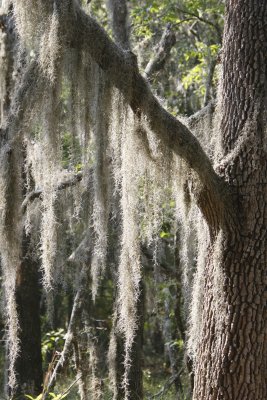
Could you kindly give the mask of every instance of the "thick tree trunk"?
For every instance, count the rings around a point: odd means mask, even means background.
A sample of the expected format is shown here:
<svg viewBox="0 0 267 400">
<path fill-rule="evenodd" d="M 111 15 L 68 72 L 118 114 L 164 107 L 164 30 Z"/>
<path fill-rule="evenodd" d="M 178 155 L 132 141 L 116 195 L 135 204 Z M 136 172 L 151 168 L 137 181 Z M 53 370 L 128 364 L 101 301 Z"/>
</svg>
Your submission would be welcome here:
<svg viewBox="0 0 267 400">
<path fill-rule="evenodd" d="M 267 212 L 267 188 L 266 184 L 267 168 L 266 135 L 267 33 L 267 4 L 265 0 L 230 0 L 228 3 L 224 42 L 223 81 L 222 88 L 222 120 L 221 127 L 223 156 L 219 171 L 229 183 L 235 199 L 239 223 L 236 231 L 224 227 L 219 251 L 220 255 L 211 252 L 206 266 L 205 277 L 202 335 L 197 356 L 194 400 L 227 400 L 263 400 L 267 398 L 267 327 L 266 294 L 267 238 L 266 232 Z"/>
<path fill-rule="evenodd" d="M 42 368 L 41 343 L 40 308 L 40 286 L 38 268 L 37 262 L 33 260 L 29 247 L 29 237 L 25 236 L 23 242 L 23 258 L 17 272 L 16 291 L 16 298 L 18 317 L 20 329 L 19 333 L 20 347 L 21 350 L 16 361 L 15 367 L 17 378 L 17 386 L 14 394 L 14 398 L 19 399 L 25 399 L 24 394 L 36 395 L 41 393 L 43 377 Z"/>
</svg>

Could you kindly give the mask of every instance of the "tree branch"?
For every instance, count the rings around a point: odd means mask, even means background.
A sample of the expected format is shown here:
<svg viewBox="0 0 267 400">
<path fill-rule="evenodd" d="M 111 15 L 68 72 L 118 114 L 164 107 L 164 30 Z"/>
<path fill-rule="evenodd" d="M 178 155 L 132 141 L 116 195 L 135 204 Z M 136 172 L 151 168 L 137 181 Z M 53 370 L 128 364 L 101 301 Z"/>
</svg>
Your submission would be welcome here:
<svg viewBox="0 0 267 400">
<path fill-rule="evenodd" d="M 179 378 L 183 370 L 183 368 L 181 368 L 179 372 L 175 375 L 170 377 L 164 385 L 160 391 L 153 395 L 149 397 L 149 400 L 151 400 L 157 398 L 162 397 L 162 395 L 166 393 L 175 382 L 176 379 Z"/>
<path fill-rule="evenodd" d="M 76 7 L 75 13 L 73 13 L 73 31 L 68 33 L 70 36 L 70 45 L 78 48 L 82 45 L 84 49 L 105 72 L 113 85 L 119 89 L 134 112 L 138 115 L 142 113 L 146 116 L 151 128 L 165 146 L 169 148 L 176 154 L 187 162 L 189 166 L 196 172 L 201 182 L 201 187 L 198 194 L 197 201 L 200 208 L 210 227 L 217 229 L 229 216 L 231 212 L 230 198 L 228 193 L 227 186 L 215 172 L 211 162 L 194 135 L 190 132 L 188 128 L 162 107 L 152 93 L 147 81 L 142 77 L 138 70 L 136 59 L 133 53 L 122 50 L 111 41 L 105 32 L 94 19 L 84 13 L 80 8 Z"/>
<path fill-rule="evenodd" d="M 163 68 L 166 62 L 170 55 L 170 52 L 172 48 L 176 42 L 176 38 L 175 34 L 172 30 L 172 28 L 171 24 L 168 24 L 165 30 L 157 47 L 157 49 L 156 53 L 148 63 L 145 69 L 145 73 L 148 79 L 154 74 Z"/>
<path fill-rule="evenodd" d="M 61 355 L 55 367 L 47 385 L 43 391 L 42 400 L 45 400 L 50 389 L 56 380 L 57 374 L 64 364 L 66 360 L 70 353 L 72 345 L 76 335 L 77 324 L 80 319 L 82 311 L 84 304 L 84 297 L 88 295 L 87 286 L 89 279 L 88 265 L 84 265 L 81 269 L 79 286 L 75 296 L 71 315 L 64 345 Z"/>
<path fill-rule="evenodd" d="M 188 166 L 196 172 L 200 180 L 196 200 L 211 230 L 217 230 L 221 224 L 227 223 L 231 215 L 230 223 L 234 217 L 227 185 L 214 171 L 211 161 L 203 150 L 199 142 L 186 126 L 163 108 L 152 93 L 148 83 L 139 72 L 135 55 L 129 51 L 124 51 L 111 41 L 106 33 L 93 18 L 88 15 L 75 3 L 69 0 L 69 12 L 67 30 L 63 36 L 65 46 L 72 48 L 83 49 L 104 71 L 112 84 L 123 94 L 125 100 L 137 116 L 144 114 L 151 128 L 161 142 L 178 156 L 187 162 Z M 20 106 L 11 117 L 7 132 L 14 131 L 14 125 L 17 126 L 25 113 L 25 104 L 27 109 L 35 98 L 37 92 L 33 93 L 37 86 L 48 84 L 42 75 L 35 61 L 27 70 L 25 79 L 18 92 L 16 102 Z"/>
<path fill-rule="evenodd" d="M 214 28 L 217 34 L 219 42 L 220 44 L 222 41 L 222 34 L 221 30 L 219 26 L 213 22 L 207 19 L 200 16 L 196 13 L 183 9 L 176 5 L 175 7 L 177 11 L 178 11 L 186 15 L 191 16 L 204 23 Z"/>
<path fill-rule="evenodd" d="M 201 122 L 207 118 L 208 118 L 212 119 L 214 115 L 215 109 L 216 104 L 214 100 L 212 100 L 204 107 L 200 110 L 198 111 L 194 114 L 190 116 L 187 120 L 187 124 L 190 129 L 194 131 L 196 130 L 200 122 Z"/>
<path fill-rule="evenodd" d="M 62 182 L 56 187 L 55 191 L 60 191 L 73 186 L 75 185 L 82 180 L 83 176 L 83 172 L 79 172 L 76 174 L 70 179 L 66 181 Z M 41 197 L 43 193 L 43 189 L 39 189 L 31 192 L 26 196 L 21 206 L 22 213 L 25 213 L 28 204 L 36 199 Z"/>
<path fill-rule="evenodd" d="M 23 129 L 19 129 L 24 125 L 28 110 L 33 108 L 33 104 L 40 95 L 40 88 L 42 88 L 49 84 L 48 80 L 40 73 L 40 69 L 37 60 L 35 59 L 25 67 L 19 84 L 12 97 L 9 114 L 6 119 L 4 127 L 0 129 L 0 147 L 9 142 L 10 147 L 13 148 L 13 141 L 17 139 L 18 136 L 22 134 Z"/>
</svg>

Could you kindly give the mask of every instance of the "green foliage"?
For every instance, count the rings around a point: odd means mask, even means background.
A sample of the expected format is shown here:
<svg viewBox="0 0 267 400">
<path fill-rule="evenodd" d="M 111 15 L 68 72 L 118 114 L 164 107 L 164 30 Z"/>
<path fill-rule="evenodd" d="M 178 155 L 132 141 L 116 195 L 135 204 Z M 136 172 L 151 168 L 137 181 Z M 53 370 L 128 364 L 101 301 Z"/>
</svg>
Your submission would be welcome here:
<svg viewBox="0 0 267 400">
<path fill-rule="evenodd" d="M 67 397 L 69 393 L 70 392 L 64 393 L 62 393 L 56 394 L 52 392 L 49 392 L 48 396 L 49 396 L 51 400 L 61 400 Z M 41 400 L 43 396 L 43 392 L 36 397 L 34 397 L 30 395 L 25 395 L 25 397 L 31 400 Z"/>
<path fill-rule="evenodd" d="M 172 230 L 174 218 L 175 202 L 172 198 L 171 200 L 167 202 L 162 205 L 163 213 L 163 221 L 160 233 L 159 235 L 161 239 L 169 239 L 174 237 L 174 233 Z"/>
<path fill-rule="evenodd" d="M 158 78 L 151 84 L 160 96 L 167 99 L 167 104 L 172 114 L 192 114 L 202 107 L 206 91 L 206 84 L 211 63 L 216 58 L 221 45 L 223 25 L 224 2 L 215 0 L 162 0 L 134 0 L 128 4 L 131 30 L 131 37 L 133 44 L 133 50 L 138 52 L 139 62 L 144 69 L 149 60 L 155 53 L 155 49 L 166 26 L 170 24 L 176 35 L 177 41 L 171 52 L 171 57 L 164 70 L 160 72 L 161 89 L 159 92 Z M 98 0 L 92 0 L 89 8 L 92 15 L 99 20 L 102 25 L 112 37 L 108 20 L 108 11 L 105 3 Z M 217 83 L 216 73 L 212 82 L 214 93 Z"/>
<path fill-rule="evenodd" d="M 147 399 L 151 398 L 151 396 L 155 395 L 161 391 L 168 380 L 169 376 L 167 372 L 163 372 L 159 373 L 155 371 L 151 368 L 146 368 L 144 371 L 144 394 L 145 394 L 144 398 Z M 155 398 L 157 398 L 163 400 L 173 400 L 177 399 L 177 395 L 175 392 L 174 386 L 170 386 L 167 390 L 163 391 L 163 393 L 159 396 Z M 179 400 L 180 398 L 182 399 L 183 398 L 179 396 Z"/>
<path fill-rule="evenodd" d="M 85 8 L 89 9 L 90 14 L 99 21 L 105 30 L 112 36 L 112 32 L 111 31 L 110 26 L 106 4 L 106 2 L 99 0 L 92 0 L 89 6 L 85 6 Z M 84 3 L 87 1 L 88 0 L 85 0 Z"/>
<path fill-rule="evenodd" d="M 178 350 L 183 350 L 184 348 L 184 341 L 181 339 L 177 339 L 172 341 L 168 343 L 165 343 L 171 346 L 169 347 L 177 347 Z M 174 315 L 173 316 L 174 318 Z"/>
<path fill-rule="evenodd" d="M 53 400 L 60 400 L 68 396 L 69 393 L 67 392 L 68 393 L 57 394 L 57 395 L 51 392 L 49 394 Z"/>
<path fill-rule="evenodd" d="M 26 393 L 25 397 L 30 399 L 31 400 L 41 400 L 42 397 L 42 393 L 36 397 L 34 397 L 30 395 L 27 395 Z"/>
<path fill-rule="evenodd" d="M 156 0 L 148 1 L 133 1 L 130 9 L 133 35 L 139 54 L 141 64 L 144 69 L 149 59 L 155 55 L 156 47 L 167 24 L 171 25 L 172 31 L 176 33 L 177 41 L 171 52 L 170 59 L 154 81 L 152 85 L 159 95 L 166 99 L 167 104 L 173 114 L 192 114 L 202 107 L 207 87 L 206 87 L 211 64 L 216 59 L 221 45 L 223 25 L 224 3 L 213 0 L 208 1 L 200 0 L 185 1 L 167 0 L 162 1 Z M 213 95 L 217 84 L 216 73 L 212 81 Z M 159 89 L 159 79 L 161 84 L 162 90 Z"/>
<path fill-rule="evenodd" d="M 139 37 L 138 30 L 141 25 L 146 27 L 149 31 L 149 35 L 151 36 L 160 28 L 170 22 L 178 31 L 180 23 L 186 23 L 198 20 L 203 24 L 208 24 L 211 28 L 213 24 L 218 23 L 218 25 L 222 26 L 224 9 L 223 3 L 214 0 L 208 1 L 202 0 L 186 1 L 166 0 L 162 1 L 158 0 L 140 1 L 136 0 L 132 2 L 132 6 L 130 10 L 131 19 L 133 23 L 133 33 Z"/>
<path fill-rule="evenodd" d="M 184 57 L 186 61 L 190 63 L 193 59 L 196 66 L 194 66 L 183 74 L 182 79 L 182 83 L 186 91 L 190 86 L 194 84 L 196 88 L 196 92 L 200 97 L 204 97 L 206 88 L 205 84 L 209 70 L 209 65 L 212 59 L 216 59 L 218 53 L 220 48 L 218 44 L 213 44 L 209 45 L 199 41 L 195 41 L 195 49 L 191 49 L 184 53 Z"/>
<path fill-rule="evenodd" d="M 78 141 L 77 137 L 75 137 L 69 132 L 65 132 L 63 136 L 62 137 L 62 164 L 63 168 L 69 168 L 67 169 L 74 168 L 76 172 L 81 171 L 83 167 L 83 165 L 81 162 L 81 154 L 80 145 Z"/>
<path fill-rule="evenodd" d="M 50 354 L 55 351 L 61 351 L 63 348 L 65 340 L 65 336 L 66 332 L 63 328 L 59 328 L 61 329 L 51 331 L 46 333 L 44 338 L 42 342 L 42 351 L 43 359 L 45 359 L 48 354 Z"/>
</svg>

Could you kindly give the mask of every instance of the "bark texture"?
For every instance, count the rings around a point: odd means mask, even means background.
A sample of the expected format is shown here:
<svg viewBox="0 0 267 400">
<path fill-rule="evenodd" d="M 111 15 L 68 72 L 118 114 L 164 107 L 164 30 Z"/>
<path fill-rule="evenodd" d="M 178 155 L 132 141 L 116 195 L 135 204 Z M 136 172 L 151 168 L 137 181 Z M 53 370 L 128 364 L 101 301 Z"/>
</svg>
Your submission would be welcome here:
<svg viewBox="0 0 267 400">
<path fill-rule="evenodd" d="M 267 398 L 267 332 L 266 287 L 267 243 L 266 229 L 267 213 L 267 192 L 266 113 L 267 63 L 267 3 L 263 0 L 229 0 L 227 6 L 227 13 L 224 40 L 221 137 L 223 158 L 219 168 L 220 173 L 230 185 L 238 211 L 239 230 L 224 229 L 222 234 L 219 265 L 221 277 L 220 284 L 216 286 L 216 273 L 218 277 L 218 266 L 211 251 L 206 265 L 201 340 L 197 357 L 194 399 L 201 400 L 242 400 L 262 400 Z"/>
<path fill-rule="evenodd" d="M 32 257 L 29 245 L 29 238 L 25 234 L 23 242 L 23 257 L 17 271 L 16 288 L 16 300 L 19 324 L 20 328 L 19 334 L 20 346 L 21 350 L 16 361 L 15 367 L 17 378 L 17 386 L 14 393 L 14 398 L 19 399 L 25 399 L 25 394 L 38 395 L 42 390 L 43 373 L 42 370 L 41 342 L 40 300 L 41 292 L 38 269 L 38 264 Z"/>
</svg>

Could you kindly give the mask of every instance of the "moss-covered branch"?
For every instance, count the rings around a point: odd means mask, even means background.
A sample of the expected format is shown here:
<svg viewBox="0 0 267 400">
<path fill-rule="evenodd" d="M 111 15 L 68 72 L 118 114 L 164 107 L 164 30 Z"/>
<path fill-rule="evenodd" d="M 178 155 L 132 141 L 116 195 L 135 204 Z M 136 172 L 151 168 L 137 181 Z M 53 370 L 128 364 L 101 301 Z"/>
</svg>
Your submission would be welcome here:
<svg viewBox="0 0 267 400">
<path fill-rule="evenodd" d="M 123 95 L 125 100 L 137 116 L 144 115 L 151 128 L 162 143 L 185 161 L 192 170 L 196 172 L 200 183 L 195 186 L 196 200 L 207 222 L 211 228 L 216 230 L 230 218 L 231 212 L 231 203 L 227 185 L 217 174 L 214 170 L 211 161 L 197 139 L 187 127 L 166 110 L 162 106 L 153 94 L 147 81 L 139 72 L 136 57 L 131 51 L 124 51 L 113 42 L 95 20 L 83 11 L 78 4 L 69 0 L 64 7 L 61 22 L 61 46 L 65 48 L 72 48 L 81 49 L 99 65 L 110 81 Z M 14 125 L 23 115 L 23 103 L 28 104 L 31 93 L 36 83 L 40 88 L 40 80 L 44 80 L 41 71 L 34 65 L 27 70 L 28 78 L 24 79 L 25 85 L 22 84 L 17 94 L 20 106 L 13 119 L 9 119 L 14 131 Z M 25 100 L 21 101 L 24 94 Z"/>
<path fill-rule="evenodd" d="M 201 188 L 197 190 L 197 201 L 202 212 L 211 228 L 217 229 L 231 213 L 231 208 L 227 186 L 215 172 L 211 162 L 196 138 L 185 125 L 163 108 L 151 91 L 148 83 L 139 73 L 135 55 L 130 52 L 121 50 L 108 36 L 96 21 L 77 7 L 73 16 L 73 30 L 67 33 L 70 46 L 82 46 L 94 60 L 105 72 L 113 85 L 119 89 L 122 93 L 136 115 L 142 114 L 146 116 L 151 128 L 162 142 L 176 154 L 187 162 L 189 166 L 197 173 L 201 183 Z"/>
</svg>

